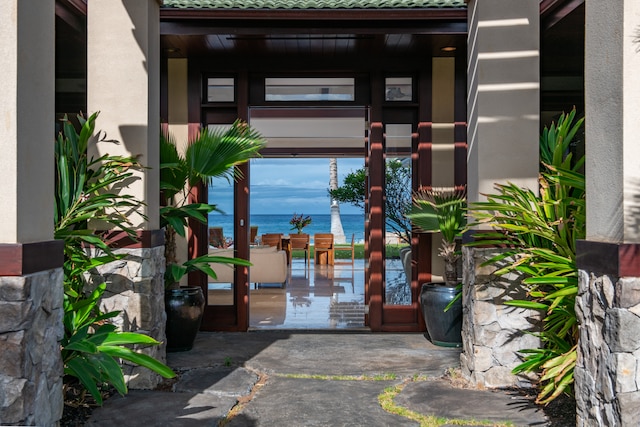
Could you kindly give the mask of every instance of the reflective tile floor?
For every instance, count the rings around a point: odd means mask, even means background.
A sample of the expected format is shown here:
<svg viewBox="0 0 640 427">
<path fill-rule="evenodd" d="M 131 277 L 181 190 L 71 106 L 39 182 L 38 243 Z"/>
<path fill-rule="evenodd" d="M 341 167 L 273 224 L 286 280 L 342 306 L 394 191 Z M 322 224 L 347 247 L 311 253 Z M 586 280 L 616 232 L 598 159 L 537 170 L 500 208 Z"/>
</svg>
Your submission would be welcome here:
<svg viewBox="0 0 640 427">
<path fill-rule="evenodd" d="M 249 303 L 250 311 L 250 329 L 364 329 L 365 297 L 364 260 L 355 260 L 355 265 L 337 263 L 333 266 L 325 265 L 314 265 L 313 260 L 310 266 L 305 266 L 304 259 L 294 259 L 290 268 L 288 280 L 285 286 L 264 284 L 251 287 Z M 399 274 L 402 270 L 399 264 L 387 262 L 387 276 Z"/>
</svg>

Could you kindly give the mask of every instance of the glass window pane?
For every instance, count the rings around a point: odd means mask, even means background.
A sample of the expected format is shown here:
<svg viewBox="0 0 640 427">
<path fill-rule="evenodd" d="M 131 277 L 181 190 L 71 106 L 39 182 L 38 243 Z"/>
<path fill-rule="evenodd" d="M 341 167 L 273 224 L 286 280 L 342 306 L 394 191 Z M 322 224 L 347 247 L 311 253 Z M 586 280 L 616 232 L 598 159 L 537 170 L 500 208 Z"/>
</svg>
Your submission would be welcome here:
<svg viewBox="0 0 640 427">
<path fill-rule="evenodd" d="M 412 133 L 412 124 L 385 124 L 386 146 L 386 153 L 389 154 L 400 153 L 409 154 L 411 153 Z"/>
<path fill-rule="evenodd" d="M 385 101 L 412 101 L 412 77 L 389 77 L 385 79 Z"/>
<path fill-rule="evenodd" d="M 411 205 L 412 176 L 410 150 L 407 156 L 387 157 L 385 190 L 386 198 L 385 204 L 386 224 L 385 253 L 385 303 L 391 305 L 411 305 L 412 301 L 411 286 L 411 253 L 409 244 L 411 237 L 411 224 L 404 216 Z"/>
<path fill-rule="evenodd" d="M 207 102 L 235 102 L 235 92 L 234 90 L 235 82 L 234 78 L 208 78 L 207 85 Z"/>
<path fill-rule="evenodd" d="M 222 212 L 216 211 L 209 213 L 208 219 L 209 229 L 209 254 L 224 257 L 233 257 L 234 214 L 233 201 L 233 183 L 223 178 L 215 178 L 208 189 L 209 203 L 216 205 Z M 208 305 L 234 305 L 234 267 L 227 264 L 212 263 L 211 267 L 216 272 L 217 280 L 209 277 L 208 282 Z"/>
<path fill-rule="evenodd" d="M 265 101 L 354 101 L 355 97 L 355 82 L 354 78 L 265 78 Z"/>
</svg>

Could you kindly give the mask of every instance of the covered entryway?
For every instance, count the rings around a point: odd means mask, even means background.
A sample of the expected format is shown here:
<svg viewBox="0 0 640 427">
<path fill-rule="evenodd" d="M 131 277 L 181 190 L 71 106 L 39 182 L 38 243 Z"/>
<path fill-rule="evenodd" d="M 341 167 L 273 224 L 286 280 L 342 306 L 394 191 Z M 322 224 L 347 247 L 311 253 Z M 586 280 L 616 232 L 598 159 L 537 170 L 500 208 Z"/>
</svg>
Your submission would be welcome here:
<svg viewBox="0 0 640 427">
<path fill-rule="evenodd" d="M 364 324 L 376 331 L 418 331 L 424 328 L 418 308 L 419 285 L 438 275 L 439 268 L 430 235 L 407 234 L 406 245 L 412 248 L 407 264 L 407 294 L 403 297 L 389 291 L 385 253 L 387 205 L 385 174 L 387 160 L 395 159 L 411 170 L 410 189 L 421 186 L 460 186 L 466 184 L 466 15 L 463 10 L 453 9 L 361 10 L 243 10 L 241 16 L 230 10 L 217 10 L 206 13 L 199 9 L 163 9 L 161 24 L 163 58 L 167 64 L 163 79 L 167 87 L 162 118 L 179 133 L 181 129 L 185 136 L 203 125 L 229 124 L 236 118 L 250 120 L 252 124 L 281 121 L 284 130 L 291 121 L 322 117 L 336 124 L 352 120 L 355 112 L 363 123 L 352 144 L 334 143 L 308 129 L 304 139 L 293 142 L 271 137 L 263 155 L 275 157 L 308 156 L 363 156 L 367 170 L 365 303 L 368 311 Z M 210 330 L 247 330 L 249 326 L 249 279 L 247 269 L 237 269 L 229 305 L 208 305 L 203 328 Z M 243 165 L 244 178 L 235 185 L 234 237 L 236 256 L 247 258 L 249 253 L 249 207 L 250 169 Z M 194 224 L 189 243 L 190 254 L 199 255 L 208 252 L 206 228 Z M 193 274 L 189 282 L 207 287 L 207 277 Z M 205 200 L 207 193 L 203 188 L 199 200 Z M 315 86 L 311 93 L 300 90 Z"/>
</svg>

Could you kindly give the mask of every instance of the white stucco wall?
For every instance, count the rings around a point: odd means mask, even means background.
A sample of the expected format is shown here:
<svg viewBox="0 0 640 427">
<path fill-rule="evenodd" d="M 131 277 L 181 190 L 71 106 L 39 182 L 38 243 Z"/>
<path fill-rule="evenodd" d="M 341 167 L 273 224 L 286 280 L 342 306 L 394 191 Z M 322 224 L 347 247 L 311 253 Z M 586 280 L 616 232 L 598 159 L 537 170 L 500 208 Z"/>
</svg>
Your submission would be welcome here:
<svg viewBox="0 0 640 427">
<path fill-rule="evenodd" d="M 640 3 L 636 0 L 622 0 L 615 2 L 586 2 L 585 79 L 585 104 L 587 203 L 587 239 L 592 241 L 640 243 L 640 112 Z"/>
<path fill-rule="evenodd" d="M 3 11 L 0 15 L 0 69 L 2 73 L 0 84 L 0 168 L 2 175 L 0 187 L 0 243 L 28 243 L 53 239 L 53 229 L 54 89 L 54 2 L 42 2 L 34 0 L 8 0 L 2 3 Z"/>
<path fill-rule="evenodd" d="M 469 12 L 468 73 L 468 194 L 470 203 L 484 198 L 479 193 L 493 192 L 495 182 L 512 182 L 537 191 L 537 178 L 539 166 L 539 93 L 540 89 L 539 52 L 539 0 L 470 0 L 468 7 Z"/>
<path fill-rule="evenodd" d="M 159 202 L 159 90 L 159 6 L 157 0 L 91 0 L 87 6 L 87 41 L 88 45 L 87 64 L 87 101 L 89 113 L 101 111 L 95 128 L 108 132 L 106 137 L 120 141 L 119 145 L 99 143 L 98 148 L 99 154 L 126 155 L 135 155 L 147 169 L 137 173 L 138 180 L 132 183 L 125 191 L 146 202 L 145 213 L 149 220 L 145 222 L 142 218 L 131 217 L 134 224 L 141 229 L 159 229 Z"/>
</svg>

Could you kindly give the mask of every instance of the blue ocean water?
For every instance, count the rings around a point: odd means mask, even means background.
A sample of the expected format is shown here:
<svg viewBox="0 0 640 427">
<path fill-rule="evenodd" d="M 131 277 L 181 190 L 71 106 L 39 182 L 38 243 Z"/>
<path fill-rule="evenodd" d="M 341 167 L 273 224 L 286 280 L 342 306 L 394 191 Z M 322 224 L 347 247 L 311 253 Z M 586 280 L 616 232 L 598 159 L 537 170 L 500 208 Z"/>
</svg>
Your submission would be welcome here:
<svg viewBox="0 0 640 427">
<path fill-rule="evenodd" d="M 296 230 L 291 230 L 290 220 L 292 215 L 287 214 L 279 215 L 261 214 L 251 215 L 250 225 L 258 226 L 258 234 L 271 233 L 280 233 L 285 234 L 296 233 Z M 352 234 L 355 234 L 355 242 L 364 242 L 364 215 L 342 214 L 341 219 L 344 233 L 348 242 Z M 315 233 L 326 233 L 331 232 L 331 215 L 327 214 L 325 215 L 315 214 L 310 216 L 312 220 L 311 224 L 304 228 L 304 232 L 312 235 Z M 232 237 L 233 233 L 233 215 L 223 215 L 214 213 L 209 215 L 209 226 L 223 227 L 224 236 Z"/>
</svg>

